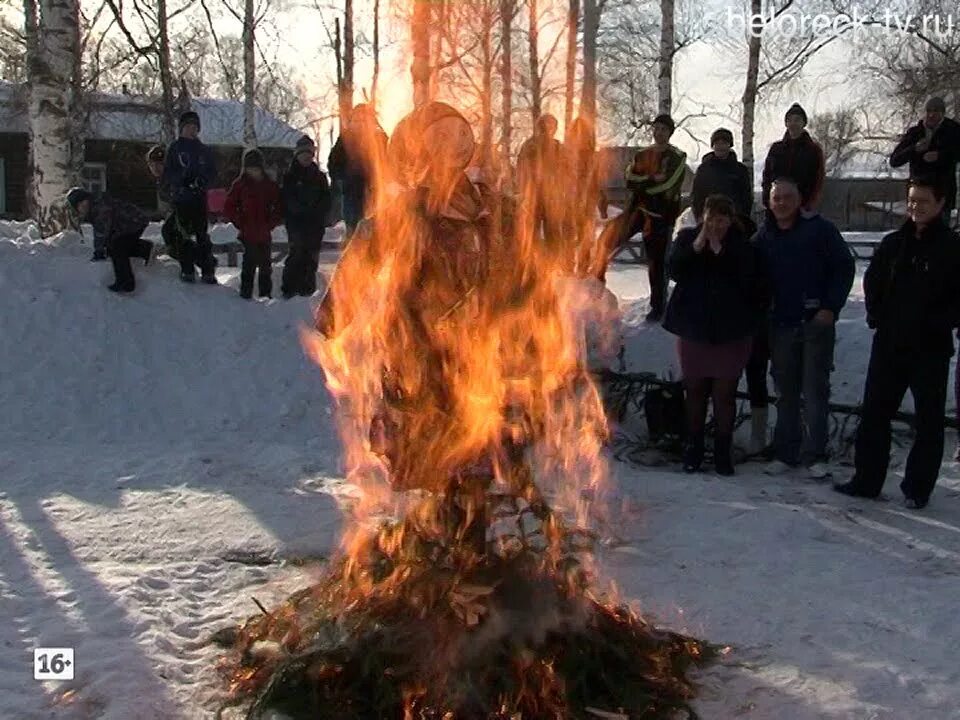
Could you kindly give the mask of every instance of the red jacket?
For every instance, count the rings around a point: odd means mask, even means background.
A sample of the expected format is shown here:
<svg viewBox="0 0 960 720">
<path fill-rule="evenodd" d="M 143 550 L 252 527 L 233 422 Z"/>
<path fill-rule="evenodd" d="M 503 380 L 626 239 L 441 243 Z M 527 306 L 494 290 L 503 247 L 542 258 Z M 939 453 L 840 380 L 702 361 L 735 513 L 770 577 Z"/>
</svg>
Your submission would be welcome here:
<svg viewBox="0 0 960 720">
<path fill-rule="evenodd" d="M 283 216 L 280 192 L 277 184 L 266 176 L 261 180 L 257 181 L 244 174 L 234 181 L 227 195 L 224 206 L 224 215 L 238 230 L 240 240 L 245 243 L 261 245 L 269 243 L 272 229 L 280 224 Z"/>
</svg>

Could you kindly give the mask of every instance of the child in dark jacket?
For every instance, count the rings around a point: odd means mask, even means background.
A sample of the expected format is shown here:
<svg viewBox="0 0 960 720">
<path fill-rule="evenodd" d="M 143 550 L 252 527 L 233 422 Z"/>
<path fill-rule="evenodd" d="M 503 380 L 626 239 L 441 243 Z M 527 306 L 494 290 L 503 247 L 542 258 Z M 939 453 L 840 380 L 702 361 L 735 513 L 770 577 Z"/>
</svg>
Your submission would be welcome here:
<svg viewBox="0 0 960 720">
<path fill-rule="evenodd" d="M 283 181 L 282 193 L 289 249 L 289 253 L 284 266 L 281 290 L 284 298 L 290 298 L 296 295 L 309 296 L 315 292 L 319 254 L 322 248 L 327 216 L 331 205 L 331 195 L 327 177 L 314 160 L 316 149 L 312 139 L 304 135 L 297 142 L 293 161 Z"/>
<path fill-rule="evenodd" d="M 224 215 L 238 230 L 239 238 L 244 248 L 241 272 L 240 296 L 245 299 L 252 298 L 254 275 L 259 271 L 258 281 L 259 297 L 271 298 L 272 292 L 272 261 L 271 232 L 282 220 L 282 208 L 279 186 L 264 173 L 262 155 L 258 150 L 252 149 L 244 153 L 241 174 L 233 183 L 227 195 L 224 207 Z"/>
</svg>

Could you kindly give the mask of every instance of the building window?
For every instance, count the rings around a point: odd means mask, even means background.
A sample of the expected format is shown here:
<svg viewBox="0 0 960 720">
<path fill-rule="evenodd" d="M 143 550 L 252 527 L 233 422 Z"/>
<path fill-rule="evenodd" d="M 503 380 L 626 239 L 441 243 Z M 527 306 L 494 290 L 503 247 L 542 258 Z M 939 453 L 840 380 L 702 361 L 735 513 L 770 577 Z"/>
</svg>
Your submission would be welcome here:
<svg viewBox="0 0 960 720">
<path fill-rule="evenodd" d="M 82 186 L 89 192 L 95 195 L 103 194 L 107 191 L 106 172 L 106 163 L 85 163 L 81 173 L 81 178 Z"/>
</svg>

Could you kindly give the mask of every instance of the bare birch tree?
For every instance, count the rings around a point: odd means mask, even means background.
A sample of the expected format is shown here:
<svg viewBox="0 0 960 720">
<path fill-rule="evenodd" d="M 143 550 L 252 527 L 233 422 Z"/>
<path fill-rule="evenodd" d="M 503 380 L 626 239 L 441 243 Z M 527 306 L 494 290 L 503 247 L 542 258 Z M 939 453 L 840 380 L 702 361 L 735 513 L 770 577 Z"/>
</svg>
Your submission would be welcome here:
<svg viewBox="0 0 960 720">
<path fill-rule="evenodd" d="M 672 111 L 672 91 L 674 56 L 676 49 L 675 0 L 660 0 L 660 41 L 658 63 L 659 67 L 658 82 L 658 113 L 670 115 Z"/>
<path fill-rule="evenodd" d="M 72 122 L 75 117 L 75 83 L 80 64 L 80 9 L 78 0 L 40 0 L 37 26 L 38 36 L 36 60 L 31 79 L 29 116 L 31 132 L 31 146 L 36 197 L 35 217 L 44 237 L 63 229 L 63 199 L 66 189 L 78 182 L 73 154 L 79 150 L 73 141 Z"/>
<path fill-rule="evenodd" d="M 572 122 L 574 113 L 575 95 L 576 66 L 578 46 L 578 35 L 580 15 L 580 0 L 569 0 L 567 16 L 566 55 L 565 70 L 565 92 L 564 115 L 564 129 L 569 128 Z"/>
</svg>

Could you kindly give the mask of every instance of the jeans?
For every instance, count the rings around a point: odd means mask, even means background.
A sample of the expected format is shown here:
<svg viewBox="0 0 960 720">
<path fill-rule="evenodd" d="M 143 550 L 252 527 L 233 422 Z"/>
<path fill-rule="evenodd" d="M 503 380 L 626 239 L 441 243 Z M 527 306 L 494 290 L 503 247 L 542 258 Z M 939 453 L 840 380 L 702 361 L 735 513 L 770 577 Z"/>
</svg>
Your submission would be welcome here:
<svg viewBox="0 0 960 720">
<path fill-rule="evenodd" d="M 749 360 L 745 369 L 746 382 L 751 408 L 767 408 L 769 404 L 769 394 L 767 380 L 770 351 L 769 340 L 769 329 L 764 325 L 754 337 Z"/>
<path fill-rule="evenodd" d="M 811 464 L 827 458 L 830 384 L 836 335 L 835 323 L 825 324 L 809 321 L 798 327 L 772 327 L 770 333 L 771 359 L 772 373 L 778 396 L 776 425 L 774 435 L 774 451 L 777 459 L 792 466 L 800 463 Z"/>
<path fill-rule="evenodd" d="M 866 379 L 860 425 L 856 436 L 854 485 L 865 495 L 879 496 L 885 481 L 890 457 L 891 435 L 891 421 L 899 408 L 906 390 L 910 390 L 914 400 L 915 414 L 915 437 L 907 459 L 901 489 L 906 497 L 924 502 L 928 500 L 939 475 L 944 447 L 944 411 L 948 382 L 950 357 L 946 354 L 925 352 L 911 352 L 881 345 L 875 336 Z"/>
</svg>

